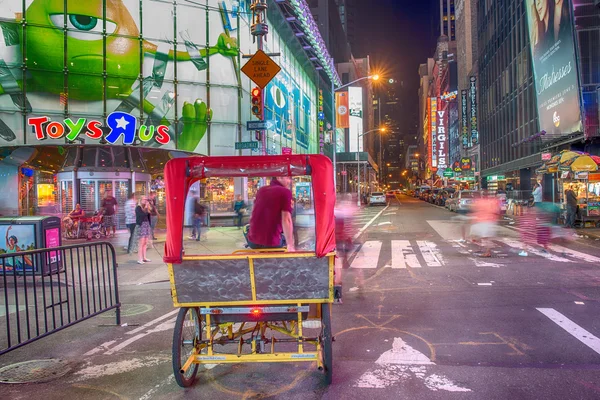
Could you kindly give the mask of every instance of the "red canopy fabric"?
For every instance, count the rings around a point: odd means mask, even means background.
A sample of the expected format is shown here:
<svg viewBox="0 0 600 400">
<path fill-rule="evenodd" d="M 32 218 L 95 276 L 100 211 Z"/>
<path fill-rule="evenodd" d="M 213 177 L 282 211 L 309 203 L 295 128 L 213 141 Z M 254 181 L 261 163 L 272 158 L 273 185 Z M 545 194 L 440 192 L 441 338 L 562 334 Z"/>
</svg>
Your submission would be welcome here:
<svg viewBox="0 0 600 400">
<path fill-rule="evenodd" d="M 298 176 L 311 175 L 314 195 L 316 246 L 315 250 L 318 257 L 322 257 L 335 250 L 335 222 L 334 218 L 335 198 L 335 189 L 333 183 L 333 167 L 331 161 L 323 155 L 286 155 L 284 156 L 243 156 L 221 157 L 194 157 L 173 159 L 167 162 L 164 172 L 167 212 L 167 234 L 163 262 L 179 264 L 182 260 L 183 248 L 183 228 L 186 199 L 190 186 L 197 180 L 212 177 L 253 177 Z"/>
</svg>

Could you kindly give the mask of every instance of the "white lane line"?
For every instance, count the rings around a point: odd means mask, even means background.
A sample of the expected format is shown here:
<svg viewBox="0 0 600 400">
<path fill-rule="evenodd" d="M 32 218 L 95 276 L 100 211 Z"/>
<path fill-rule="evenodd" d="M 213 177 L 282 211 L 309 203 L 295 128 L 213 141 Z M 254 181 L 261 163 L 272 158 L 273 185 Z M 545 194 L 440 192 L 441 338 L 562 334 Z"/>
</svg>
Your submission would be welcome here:
<svg viewBox="0 0 600 400">
<path fill-rule="evenodd" d="M 116 346 L 115 346 L 103 354 L 110 355 L 115 353 L 123 349 L 136 341 L 137 341 L 150 334 L 160 332 L 174 329 L 175 323 L 177 317 L 174 317 L 147 331 L 134 336 L 122 342 Z"/>
<path fill-rule="evenodd" d="M 563 253 L 569 256 L 586 262 L 593 263 L 600 263 L 600 258 L 584 253 L 580 252 L 557 245 L 549 245 L 550 249 L 559 253 Z"/>
<path fill-rule="evenodd" d="M 362 234 L 378 217 L 387 210 L 389 206 L 387 206 L 383 209 L 375 216 L 365 225 L 357 232 L 353 238 L 355 240 L 362 235 Z"/>
<path fill-rule="evenodd" d="M 402 269 L 407 267 L 412 268 L 421 268 L 421 265 L 408 240 L 391 240 L 392 254 L 392 263 L 391 267 L 394 269 Z"/>
<path fill-rule="evenodd" d="M 350 267 L 352 268 L 367 269 L 372 269 L 377 268 L 379 257 L 381 251 L 382 243 L 381 241 L 366 241 L 362 246 L 357 254 L 353 260 Z"/>
<path fill-rule="evenodd" d="M 176 309 L 172 311 L 147 323 L 133 330 L 126 332 L 127 335 L 131 335 L 139 332 L 146 329 L 155 324 L 179 312 L 179 309 Z"/>
<path fill-rule="evenodd" d="M 581 327 L 579 326 L 557 311 L 551 308 L 537 308 L 537 310 L 544 314 L 551 320 L 577 339 L 600 355 L 600 339 Z"/>
<path fill-rule="evenodd" d="M 545 253 L 539 250 L 533 249 L 529 245 L 527 252 L 534 254 L 540 257 L 545 258 L 551 261 L 566 263 L 572 263 L 573 261 L 565 258 L 554 255 L 550 253 Z M 501 241 L 511 247 L 518 249 L 523 249 L 523 245 L 520 241 L 511 239 L 503 238 Z"/>
<path fill-rule="evenodd" d="M 501 264 L 500 264 L 488 262 L 484 260 L 476 258 L 468 258 L 472 261 L 473 261 L 476 267 L 484 267 L 499 268 L 503 265 Z"/>
<path fill-rule="evenodd" d="M 102 344 L 84 354 L 84 356 L 90 356 L 97 353 L 108 349 L 112 344 L 116 343 L 116 340 L 112 340 L 114 341 L 109 341 Z"/>
<path fill-rule="evenodd" d="M 420 251 L 423 256 L 428 267 L 439 267 L 443 266 L 441 254 L 438 249 L 436 244 L 432 242 L 428 241 L 417 241 L 418 246 Z"/>
</svg>

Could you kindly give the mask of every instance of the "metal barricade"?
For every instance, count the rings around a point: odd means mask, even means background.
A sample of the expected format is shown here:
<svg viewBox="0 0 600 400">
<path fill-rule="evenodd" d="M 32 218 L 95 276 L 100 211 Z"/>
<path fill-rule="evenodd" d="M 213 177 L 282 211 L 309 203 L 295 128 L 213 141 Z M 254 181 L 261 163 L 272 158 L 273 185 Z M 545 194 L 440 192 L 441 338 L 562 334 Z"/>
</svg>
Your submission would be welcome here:
<svg viewBox="0 0 600 400">
<path fill-rule="evenodd" d="M 96 242 L 15 253 L 7 253 L 0 255 L 0 282 L 3 292 L 0 299 L 0 320 L 5 329 L 0 329 L 0 355 L 8 352 L 80 322 L 110 310 L 115 310 L 116 325 L 120 325 L 120 305 L 118 289 L 116 254 L 113 245 L 107 242 Z M 52 265 L 52 268 L 35 268 L 40 265 Z"/>
</svg>

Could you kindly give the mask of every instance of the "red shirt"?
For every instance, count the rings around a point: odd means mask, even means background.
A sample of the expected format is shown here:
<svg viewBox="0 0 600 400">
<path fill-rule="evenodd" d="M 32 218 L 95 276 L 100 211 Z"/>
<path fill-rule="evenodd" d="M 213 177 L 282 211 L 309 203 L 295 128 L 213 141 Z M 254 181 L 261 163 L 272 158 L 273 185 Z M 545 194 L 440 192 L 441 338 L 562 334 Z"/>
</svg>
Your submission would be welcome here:
<svg viewBox="0 0 600 400">
<path fill-rule="evenodd" d="M 271 247 L 279 247 L 281 243 L 281 235 L 283 231 L 281 214 L 283 211 L 292 212 L 292 192 L 276 180 L 272 180 L 271 185 L 260 188 L 257 194 L 251 217 L 248 238 L 254 244 Z"/>
</svg>

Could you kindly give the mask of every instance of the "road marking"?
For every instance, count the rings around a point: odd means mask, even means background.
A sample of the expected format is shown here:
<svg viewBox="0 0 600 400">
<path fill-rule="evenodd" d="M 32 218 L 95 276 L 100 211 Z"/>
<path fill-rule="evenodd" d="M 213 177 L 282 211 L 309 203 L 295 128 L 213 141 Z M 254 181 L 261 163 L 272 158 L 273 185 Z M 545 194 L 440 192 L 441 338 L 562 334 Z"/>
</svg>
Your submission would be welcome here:
<svg viewBox="0 0 600 400">
<path fill-rule="evenodd" d="M 391 240 L 392 254 L 392 263 L 391 267 L 394 269 L 400 269 L 408 267 L 411 268 L 421 268 L 421 265 L 408 240 Z"/>
<path fill-rule="evenodd" d="M 600 263 L 600 258 L 580 252 L 557 245 L 550 245 L 551 249 L 559 253 L 563 253 L 569 256 L 586 262 L 593 263 Z"/>
<path fill-rule="evenodd" d="M 484 267 L 499 268 L 503 265 L 501 264 L 499 264 L 488 262 L 487 261 L 475 258 L 468 258 L 472 261 L 473 261 L 476 267 Z"/>
<path fill-rule="evenodd" d="M 423 256 L 428 267 L 439 267 L 443 266 L 441 253 L 439 251 L 436 244 L 430 241 L 417 241 L 418 246 L 420 251 Z"/>
<path fill-rule="evenodd" d="M 108 349 L 112 344 L 116 343 L 116 340 L 112 340 L 114 341 L 109 341 L 102 344 L 84 354 L 84 356 L 90 356 L 94 354 Z"/>
<path fill-rule="evenodd" d="M 382 243 L 381 241 L 366 241 L 362 246 L 357 254 L 353 260 L 350 267 L 352 268 L 369 269 L 373 269 L 377 268 L 379 257 L 381 251 Z"/>
<path fill-rule="evenodd" d="M 537 308 L 537 310 L 544 314 L 551 320 L 594 351 L 600 355 L 600 339 L 581 327 L 579 326 L 557 311 L 551 308 Z"/>
<path fill-rule="evenodd" d="M 472 390 L 459 386 L 443 376 L 435 374 L 429 374 L 428 367 L 436 364 L 422 353 L 408 345 L 402 338 L 398 337 L 393 340 L 392 349 L 385 352 L 379 357 L 375 363 L 377 367 L 363 374 L 354 385 L 354 387 L 367 388 L 385 388 L 403 382 L 411 382 L 416 379 L 422 381 L 425 386 L 432 391 L 436 391 L 443 390 L 453 392 L 467 392 Z"/>
<path fill-rule="evenodd" d="M 566 263 L 572 263 L 573 261 L 565 258 L 554 255 L 550 253 L 545 253 L 541 251 L 531 248 L 531 246 L 527 246 L 530 247 L 525 251 L 547 259 L 551 261 Z M 503 238 L 501 241 L 511 247 L 522 250 L 523 249 L 523 245 L 520 241 L 511 239 Z"/>
<path fill-rule="evenodd" d="M 359 230 L 353 238 L 355 240 L 362 235 L 362 234 L 376 219 L 388 209 L 389 205 L 384 208 L 376 215 L 365 225 Z"/>
<path fill-rule="evenodd" d="M 151 334 L 174 329 L 177 317 L 172 318 L 160 324 L 155 327 L 148 330 L 144 333 L 138 334 L 122 342 L 116 346 L 115 346 L 103 354 L 110 355 L 115 353 L 123 349 L 133 343 Z"/>
<path fill-rule="evenodd" d="M 488 283 L 478 283 L 478 286 L 492 286 L 492 283 L 486 282 Z"/>
<path fill-rule="evenodd" d="M 133 330 L 126 332 L 127 335 L 131 335 L 139 332 L 144 330 L 157 323 L 179 312 L 179 309 L 176 309 L 172 311 L 147 323 Z"/>
</svg>

